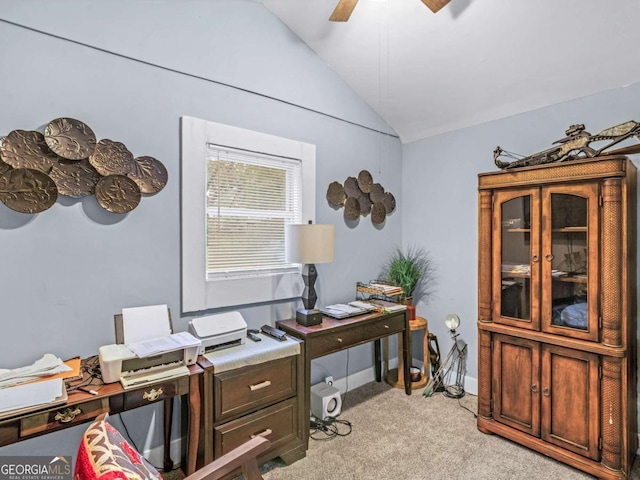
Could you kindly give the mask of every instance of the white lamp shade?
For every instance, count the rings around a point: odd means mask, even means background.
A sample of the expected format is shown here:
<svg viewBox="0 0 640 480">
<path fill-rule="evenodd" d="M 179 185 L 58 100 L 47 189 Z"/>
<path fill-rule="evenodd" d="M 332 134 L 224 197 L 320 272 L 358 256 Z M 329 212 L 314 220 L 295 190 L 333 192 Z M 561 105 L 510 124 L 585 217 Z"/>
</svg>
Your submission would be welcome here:
<svg viewBox="0 0 640 480">
<path fill-rule="evenodd" d="M 335 229 L 333 224 L 289 224 L 285 226 L 285 261 L 292 263 L 311 264 L 332 262 L 334 259 L 334 245 Z"/>
</svg>

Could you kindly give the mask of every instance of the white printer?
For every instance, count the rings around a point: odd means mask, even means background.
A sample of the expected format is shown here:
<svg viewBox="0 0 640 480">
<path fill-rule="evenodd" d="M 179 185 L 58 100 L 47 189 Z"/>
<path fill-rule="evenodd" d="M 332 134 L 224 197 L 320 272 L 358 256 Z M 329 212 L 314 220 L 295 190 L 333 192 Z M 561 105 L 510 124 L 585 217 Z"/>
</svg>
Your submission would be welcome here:
<svg viewBox="0 0 640 480">
<path fill-rule="evenodd" d="M 195 318 L 188 323 L 188 331 L 202 342 L 201 350 L 201 354 L 220 349 L 241 345 L 245 343 L 247 332 L 247 324 L 239 311 L 233 311 L 220 314 L 210 315 Z"/>
<path fill-rule="evenodd" d="M 113 344 L 99 347 L 99 359 L 102 376 L 104 383 L 111 383 L 119 381 L 125 389 L 171 379 L 181 376 L 188 375 L 189 371 L 187 367 L 195 363 L 200 349 L 200 343 L 195 339 L 189 344 L 178 344 L 174 347 L 164 349 L 156 354 L 148 356 L 138 356 L 130 346 L 122 344 Z M 165 343 L 173 337 L 182 334 L 175 334 L 154 341 L 161 343 Z M 187 331 L 182 333 L 183 336 L 188 335 Z"/>
<path fill-rule="evenodd" d="M 201 342 L 188 332 L 172 333 L 170 314 L 167 305 L 153 305 L 140 307 L 123 308 L 122 313 L 114 316 L 116 328 L 116 343 L 99 347 L 99 362 L 104 383 L 120 382 L 125 389 L 175 378 L 189 374 L 188 366 L 194 364 L 201 349 Z"/>
</svg>

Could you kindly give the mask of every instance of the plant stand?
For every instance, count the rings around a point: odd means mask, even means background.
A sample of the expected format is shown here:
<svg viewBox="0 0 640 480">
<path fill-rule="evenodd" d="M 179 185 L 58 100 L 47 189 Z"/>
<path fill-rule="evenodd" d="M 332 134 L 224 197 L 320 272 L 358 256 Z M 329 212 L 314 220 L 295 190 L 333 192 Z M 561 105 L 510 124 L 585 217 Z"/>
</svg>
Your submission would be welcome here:
<svg viewBox="0 0 640 480">
<path fill-rule="evenodd" d="M 409 345 L 412 345 L 413 332 L 418 331 L 422 332 L 423 338 L 423 359 L 421 369 L 421 376 L 420 380 L 411 384 L 411 389 L 414 390 L 425 387 L 430 377 L 430 364 L 428 342 L 428 321 L 422 317 L 418 317 L 410 321 Z M 389 369 L 389 345 L 388 336 L 383 339 L 384 349 L 384 368 L 383 373 L 385 381 L 391 386 L 404 389 L 404 365 L 402 359 L 402 355 L 399 345 L 398 358 L 398 368 L 393 369 Z"/>
</svg>

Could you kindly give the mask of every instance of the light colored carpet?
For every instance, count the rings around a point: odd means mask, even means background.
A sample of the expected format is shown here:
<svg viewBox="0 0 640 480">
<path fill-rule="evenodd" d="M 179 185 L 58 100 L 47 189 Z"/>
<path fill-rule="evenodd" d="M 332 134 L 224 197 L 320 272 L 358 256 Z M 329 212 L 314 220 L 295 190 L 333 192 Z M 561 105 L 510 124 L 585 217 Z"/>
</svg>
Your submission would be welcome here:
<svg viewBox="0 0 640 480">
<path fill-rule="evenodd" d="M 351 422 L 353 427 L 350 435 L 323 441 L 311 441 L 305 458 L 287 466 L 278 459 L 260 467 L 265 480 L 314 480 L 427 479 L 468 480 L 559 479 L 568 480 L 593 478 L 591 476 L 495 435 L 485 435 L 478 431 L 473 414 L 461 407 L 456 399 L 450 399 L 440 394 L 427 398 L 421 395 L 421 390 L 415 390 L 411 396 L 406 396 L 403 390 L 390 387 L 384 383 L 371 382 L 347 394 L 340 418 Z M 459 402 L 475 412 L 477 403 L 475 396 L 466 395 Z M 637 458 L 629 478 L 640 479 L 640 462 Z"/>
</svg>

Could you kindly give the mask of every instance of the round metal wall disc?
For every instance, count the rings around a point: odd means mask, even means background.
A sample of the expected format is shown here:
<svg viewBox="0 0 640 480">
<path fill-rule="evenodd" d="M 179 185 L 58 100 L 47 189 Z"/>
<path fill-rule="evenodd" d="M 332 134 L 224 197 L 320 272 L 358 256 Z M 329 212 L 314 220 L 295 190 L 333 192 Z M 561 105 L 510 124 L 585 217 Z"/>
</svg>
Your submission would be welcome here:
<svg viewBox="0 0 640 480">
<path fill-rule="evenodd" d="M 362 170 L 359 174 L 357 180 L 358 185 L 361 191 L 365 193 L 369 193 L 371 186 L 373 183 L 372 175 L 366 170 Z"/>
<path fill-rule="evenodd" d="M 72 118 L 61 117 L 50 121 L 45 128 L 44 133 L 44 137 L 47 144 L 52 151 L 63 158 L 71 160 L 79 160 L 87 158 L 93 153 L 96 147 L 96 137 L 92 129 L 82 122 Z"/>
<path fill-rule="evenodd" d="M 102 178 L 92 165 L 85 159 L 79 161 L 67 160 L 62 159 L 58 161 L 56 165 L 53 166 L 49 175 L 56 185 L 60 194 L 73 197 L 81 197 L 93 194 L 97 183 Z"/>
<path fill-rule="evenodd" d="M 373 224 L 379 224 L 383 223 L 386 217 L 386 210 L 384 204 L 381 202 L 375 202 L 372 207 L 372 211 L 371 216 Z"/>
<path fill-rule="evenodd" d="M 368 195 L 363 193 L 358 199 L 358 200 L 360 207 L 360 213 L 363 217 L 364 216 L 368 215 L 371 211 L 372 203 Z"/>
<path fill-rule="evenodd" d="M 141 193 L 139 188 L 133 180 L 123 175 L 110 175 L 102 178 L 98 181 L 95 190 L 95 195 L 99 205 L 108 211 L 115 213 L 126 213 L 132 211 L 139 204 L 141 197 Z"/>
<path fill-rule="evenodd" d="M 47 175 L 39 170 L 24 168 L 13 168 L 0 175 L 0 199 L 6 206 L 15 211 L 19 212 L 32 214 L 41 212 L 48 209 L 56 202 L 58 193 L 56 186 L 52 179 Z"/>
<path fill-rule="evenodd" d="M 342 206 L 344 203 L 346 197 L 343 186 L 339 182 L 335 181 L 328 186 L 326 197 L 328 201 L 331 205 L 338 206 Z"/>
<path fill-rule="evenodd" d="M 8 164 L 0 160 L 0 175 L 1 175 L 8 171 L 12 169 L 11 165 Z"/>
<path fill-rule="evenodd" d="M 42 134 L 36 131 L 14 130 L 4 137 L 0 147 L 0 159 L 14 168 L 26 168 L 33 169 L 48 173 L 52 166 L 59 157 L 49 149 Z"/>
<path fill-rule="evenodd" d="M 125 175 L 132 171 L 134 162 L 133 155 L 126 147 L 123 143 L 110 140 L 111 139 L 101 139 L 96 146 L 94 153 L 89 156 L 89 160 L 92 166 L 97 170 L 99 174 L 104 176 L 113 175 Z"/>
<path fill-rule="evenodd" d="M 344 207 L 345 211 L 345 215 L 348 219 L 353 220 L 359 218 L 360 214 L 360 206 L 357 197 L 348 197 L 345 202 Z"/>
<path fill-rule="evenodd" d="M 395 210 L 396 204 L 395 198 L 390 192 L 386 192 L 382 201 L 383 205 L 384 203 L 385 209 L 387 214 L 391 213 Z"/>
<path fill-rule="evenodd" d="M 157 193 L 163 189 L 167 183 L 168 179 L 168 173 L 163 163 L 153 157 L 147 156 L 142 156 L 134 159 L 132 170 L 126 175 L 130 178 L 135 181 L 143 194 L 153 194 Z"/>
<path fill-rule="evenodd" d="M 383 197 L 385 192 L 383 187 L 378 183 L 375 183 L 371 185 L 371 186 L 369 194 L 371 201 L 375 203 L 375 202 L 379 202 L 383 200 Z"/>
<path fill-rule="evenodd" d="M 358 198 L 362 193 L 357 183 L 357 179 L 354 177 L 348 177 L 344 183 L 344 188 L 345 194 L 349 197 L 353 197 Z"/>
</svg>

